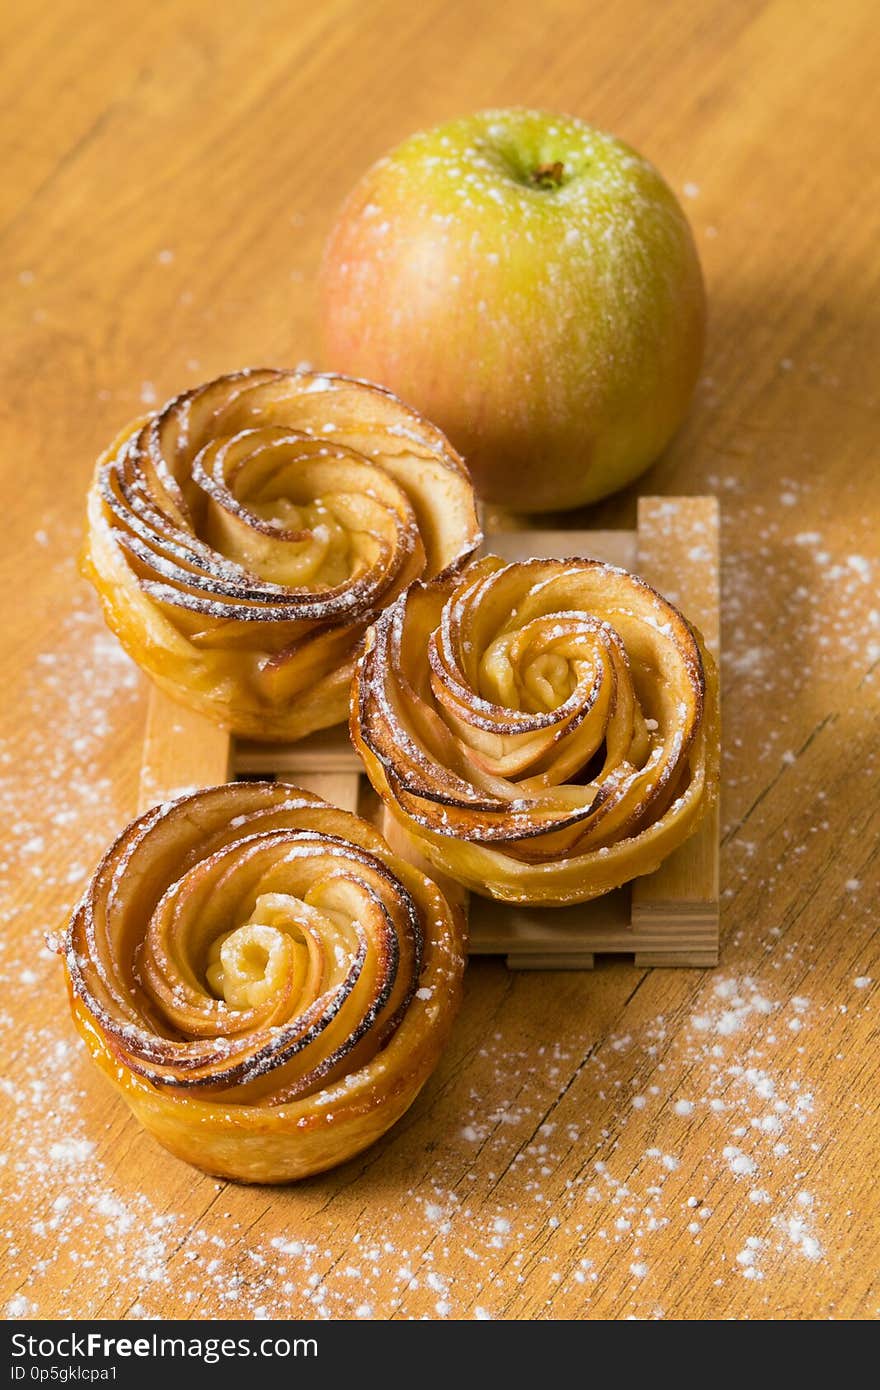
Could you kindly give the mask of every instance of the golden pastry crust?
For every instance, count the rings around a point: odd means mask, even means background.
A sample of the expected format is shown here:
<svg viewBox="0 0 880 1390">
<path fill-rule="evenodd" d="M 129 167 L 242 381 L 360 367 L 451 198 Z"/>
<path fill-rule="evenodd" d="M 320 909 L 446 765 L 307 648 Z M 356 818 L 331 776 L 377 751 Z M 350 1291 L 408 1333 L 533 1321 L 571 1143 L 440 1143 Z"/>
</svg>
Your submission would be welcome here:
<svg viewBox="0 0 880 1390">
<path fill-rule="evenodd" d="M 459 1004 L 464 963 L 462 921 L 432 881 L 396 857 L 372 826 L 308 793 L 279 783 L 238 783 L 207 789 L 157 807 L 130 823 L 106 853 L 71 918 L 63 946 L 73 1018 L 93 1058 L 150 1132 L 173 1153 L 209 1173 L 247 1182 L 281 1183 L 308 1176 L 349 1159 L 384 1133 L 406 1111 L 438 1061 Z"/>
<path fill-rule="evenodd" d="M 552 905 L 587 901 L 653 869 L 692 832 L 716 792 L 718 775 L 717 675 L 700 638 L 678 611 L 643 581 L 617 568 L 590 559 L 542 560 L 508 564 L 491 555 L 470 565 L 459 576 L 413 585 L 370 629 L 352 690 L 351 733 L 375 790 L 433 864 L 477 893 L 511 901 Z"/>
<path fill-rule="evenodd" d="M 440 432 L 383 388 L 333 375 L 255 368 L 226 376 L 184 393 L 127 428 L 98 462 L 88 501 L 88 531 L 83 567 L 101 597 L 106 620 L 130 655 L 173 697 L 209 715 L 235 733 L 258 739 L 290 740 L 344 720 L 354 659 L 367 624 L 412 581 L 454 571 L 469 559 L 480 540 L 473 490 L 464 464 Z"/>
</svg>

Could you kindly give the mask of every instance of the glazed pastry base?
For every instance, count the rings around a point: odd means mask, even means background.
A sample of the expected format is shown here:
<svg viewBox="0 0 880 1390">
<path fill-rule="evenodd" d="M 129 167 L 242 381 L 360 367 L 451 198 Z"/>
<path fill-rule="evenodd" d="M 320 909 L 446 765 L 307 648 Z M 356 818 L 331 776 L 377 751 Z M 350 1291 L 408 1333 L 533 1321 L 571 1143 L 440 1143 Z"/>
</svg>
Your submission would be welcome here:
<svg viewBox="0 0 880 1390">
<path fill-rule="evenodd" d="M 412 1104 L 439 1059 L 444 1039 L 425 1039 L 413 1047 L 408 1071 L 389 1081 L 388 1055 L 394 1047 L 394 1040 L 378 1059 L 372 1084 L 347 1095 L 345 1083 L 321 1095 L 320 1109 L 311 1100 L 283 1107 L 231 1106 L 167 1095 L 120 1066 L 79 1005 L 72 1003 L 74 1022 L 95 1063 L 122 1096 L 143 1126 L 173 1155 L 214 1176 L 252 1184 L 282 1184 L 318 1174 L 356 1156 L 388 1131 Z"/>
</svg>

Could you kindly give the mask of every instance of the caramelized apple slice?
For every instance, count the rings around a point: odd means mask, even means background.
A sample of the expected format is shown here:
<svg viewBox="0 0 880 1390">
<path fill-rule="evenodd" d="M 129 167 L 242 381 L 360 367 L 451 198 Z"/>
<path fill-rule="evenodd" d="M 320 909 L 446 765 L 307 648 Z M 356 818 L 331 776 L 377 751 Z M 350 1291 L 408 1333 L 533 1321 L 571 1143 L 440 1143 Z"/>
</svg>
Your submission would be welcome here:
<svg viewBox="0 0 880 1390">
<path fill-rule="evenodd" d="M 434 1067 L 447 1038 L 459 1000 L 463 967 L 462 921 L 432 882 L 395 855 L 371 825 L 308 794 L 282 784 L 240 783 L 204 790 L 146 813 L 124 830 L 100 863 L 68 926 L 64 952 L 74 1018 L 92 1056 L 152 1134 L 171 1151 L 206 1171 L 245 1181 L 280 1182 L 306 1176 L 348 1159 L 384 1132 L 408 1107 Z"/>
<path fill-rule="evenodd" d="M 464 464 L 438 430 L 381 388 L 339 377 L 265 369 L 225 376 L 176 398 L 162 409 L 127 429 L 99 461 L 89 499 L 85 572 L 99 591 L 107 622 L 134 659 L 175 698 L 206 713 L 238 734 L 269 740 L 293 739 L 344 720 L 353 656 L 366 628 L 414 580 L 457 572 L 480 543 L 473 491 Z"/>
<path fill-rule="evenodd" d="M 694 830 L 717 785 L 718 731 L 714 724 L 716 672 L 699 636 L 677 610 L 642 580 L 592 559 L 542 560 L 508 564 L 490 555 L 453 576 L 413 585 L 370 629 L 352 693 L 351 731 L 373 785 L 433 864 L 478 893 L 520 902 L 558 904 L 588 900 L 652 870 Z"/>
</svg>

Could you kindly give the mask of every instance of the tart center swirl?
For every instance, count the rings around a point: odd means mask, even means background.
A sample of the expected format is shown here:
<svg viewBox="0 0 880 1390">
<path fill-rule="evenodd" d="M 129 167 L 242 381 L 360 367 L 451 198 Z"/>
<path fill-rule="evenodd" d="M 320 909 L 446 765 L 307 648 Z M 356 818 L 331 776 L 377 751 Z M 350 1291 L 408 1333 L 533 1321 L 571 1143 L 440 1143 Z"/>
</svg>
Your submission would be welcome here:
<svg viewBox="0 0 880 1390">
<path fill-rule="evenodd" d="M 358 672 L 352 707 L 352 732 L 374 785 L 435 864 L 477 891 L 528 901 L 581 901 L 649 869 L 692 827 L 705 782 L 706 667 L 699 640 L 679 612 L 644 582 L 616 568 L 587 559 L 539 560 L 509 565 L 491 556 L 472 564 L 457 578 L 413 586 L 373 626 Z"/>
<path fill-rule="evenodd" d="M 346 827 L 363 823 L 310 797 L 255 783 L 252 790 L 220 788 L 143 817 L 107 855 L 73 921 L 68 965 L 74 989 L 87 1000 L 116 1053 L 129 1069 L 155 1085 L 215 1092 L 235 1101 L 276 1105 L 309 1094 L 360 1067 L 388 1042 L 411 1003 L 422 973 L 427 923 L 413 895 L 380 855 L 345 835 Z M 165 862 L 170 820 L 189 841 L 173 867 Z M 186 806 L 215 814 L 206 822 L 186 825 Z M 243 809 L 229 825 L 219 813 L 230 799 Z"/>
<path fill-rule="evenodd" d="M 226 722 L 234 731 L 260 738 L 292 738 L 343 720 L 355 652 L 368 624 L 414 580 L 461 567 L 480 540 L 473 493 L 465 467 L 439 431 L 380 388 L 343 378 L 265 369 L 230 374 L 177 397 L 146 419 L 134 422 L 99 461 L 89 502 L 89 535 L 84 567 L 101 594 L 108 622 L 128 650 L 170 693 Z"/>
</svg>

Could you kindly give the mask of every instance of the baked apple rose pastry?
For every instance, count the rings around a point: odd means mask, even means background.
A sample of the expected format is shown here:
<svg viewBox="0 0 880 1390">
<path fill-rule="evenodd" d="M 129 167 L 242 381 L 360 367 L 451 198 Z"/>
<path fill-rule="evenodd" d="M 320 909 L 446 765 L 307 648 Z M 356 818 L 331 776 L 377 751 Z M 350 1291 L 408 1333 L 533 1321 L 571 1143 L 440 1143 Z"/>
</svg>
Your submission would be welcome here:
<svg viewBox="0 0 880 1390">
<path fill-rule="evenodd" d="M 355 1155 L 385 1132 L 410 1105 L 438 1061 L 458 1006 L 464 962 L 461 921 L 432 881 L 393 854 L 377 831 L 361 819 L 290 786 L 255 782 L 212 787 L 157 807 L 130 824 L 107 851 L 73 914 L 63 944 L 74 1021 L 91 1054 L 148 1130 L 173 1153 L 207 1172 L 247 1182 L 285 1182 L 324 1170 Z"/>
<path fill-rule="evenodd" d="M 338 376 L 255 368 L 223 377 L 181 395 L 125 429 L 98 463 L 89 499 L 85 570 L 100 594 L 108 623 L 126 649 L 168 693 L 244 736 L 270 740 L 293 739 L 344 720 L 356 649 L 368 624 L 415 579 L 448 573 L 468 560 L 480 539 L 472 487 L 461 458 L 437 429 L 382 388 Z"/>
<path fill-rule="evenodd" d="M 717 784 L 716 673 L 698 635 L 677 610 L 646 583 L 618 568 L 588 559 L 539 559 L 511 564 L 492 556 L 473 562 L 459 577 L 414 584 L 371 628 L 353 689 L 351 727 L 371 781 L 392 813 L 434 865 L 478 893 L 515 902 L 554 905 L 587 901 L 652 870 L 693 831 Z"/>
</svg>

